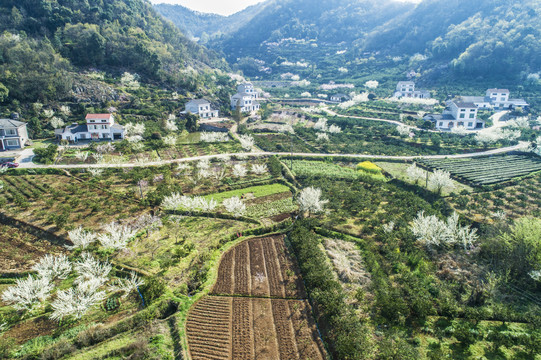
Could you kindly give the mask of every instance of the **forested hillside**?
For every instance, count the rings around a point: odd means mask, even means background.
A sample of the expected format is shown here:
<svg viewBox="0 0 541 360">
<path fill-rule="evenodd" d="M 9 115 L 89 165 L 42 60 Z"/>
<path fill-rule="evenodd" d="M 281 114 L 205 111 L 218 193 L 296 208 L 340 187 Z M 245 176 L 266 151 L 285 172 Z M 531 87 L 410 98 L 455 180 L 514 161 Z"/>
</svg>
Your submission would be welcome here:
<svg viewBox="0 0 541 360">
<path fill-rule="evenodd" d="M 424 0 L 418 5 L 403 2 L 366 0 L 358 1 L 345 1 L 280 0 L 266 2 L 266 7 L 243 26 L 209 42 L 209 47 L 222 51 L 229 61 L 251 76 L 265 76 L 288 73 L 293 65 L 300 69 L 295 71 L 312 78 L 321 74 L 325 80 L 332 72 L 337 79 L 348 79 L 352 74 L 397 71 L 403 76 L 406 69 L 413 69 L 436 80 L 442 77 L 462 78 L 481 77 L 485 80 L 513 81 L 537 74 L 541 67 L 541 24 L 539 20 L 541 1 L 537 0 L 518 1 L 486 0 L 475 1 L 459 0 Z M 171 12 L 163 14 L 173 19 L 184 16 Z M 301 68 L 310 68 L 308 72 Z"/>
<path fill-rule="evenodd" d="M 224 69 L 228 66 L 214 53 L 189 40 L 173 25 L 157 15 L 150 5 L 142 0 L 94 0 L 82 1 L 60 0 L 4 0 L 0 4 L 0 82 L 9 90 L 10 98 L 25 101 L 60 99 L 66 96 L 77 81 L 76 73 L 83 69 L 94 69 L 105 70 L 108 74 L 117 75 L 125 71 L 138 74 L 142 80 L 177 88 L 186 86 L 192 89 L 200 83 L 187 76 L 192 67 L 196 69 L 215 67 Z"/>
<path fill-rule="evenodd" d="M 181 5 L 165 4 L 158 4 L 154 6 L 157 12 L 169 19 L 187 36 L 197 39 L 200 43 L 204 44 L 213 38 L 220 37 L 235 32 L 251 20 L 255 16 L 264 9 L 268 2 L 264 2 L 249 7 L 239 12 L 229 16 L 224 16 L 216 14 L 201 13 L 187 8 Z"/>
<path fill-rule="evenodd" d="M 455 71 L 461 74 L 488 75 L 499 72 L 504 72 L 510 75 L 519 75 L 521 71 L 532 72 L 540 71 L 541 63 L 541 26 L 540 17 L 541 1 L 537 0 L 514 1 L 492 0 L 469 1 L 465 0 L 442 1 L 438 0 L 425 0 L 405 16 L 399 17 L 377 28 L 367 36 L 366 40 L 358 43 L 360 49 L 372 51 L 383 51 L 395 55 L 422 53 L 435 62 L 450 63 Z"/>
</svg>

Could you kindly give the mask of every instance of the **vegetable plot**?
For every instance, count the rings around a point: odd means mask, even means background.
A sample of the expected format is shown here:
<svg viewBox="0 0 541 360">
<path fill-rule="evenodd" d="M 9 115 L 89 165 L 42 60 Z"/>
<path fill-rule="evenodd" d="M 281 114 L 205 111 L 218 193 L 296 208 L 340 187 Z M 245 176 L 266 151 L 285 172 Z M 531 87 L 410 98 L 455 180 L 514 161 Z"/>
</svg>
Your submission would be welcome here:
<svg viewBox="0 0 541 360">
<path fill-rule="evenodd" d="M 479 186 L 496 184 L 508 181 L 518 177 L 526 176 L 530 174 L 541 170 L 541 159 L 535 157 L 524 155 L 506 155 L 490 157 L 465 159 L 451 159 L 421 160 L 420 163 L 428 167 L 435 169 L 441 169 L 450 172 L 452 176 L 460 180 L 463 180 Z"/>
</svg>

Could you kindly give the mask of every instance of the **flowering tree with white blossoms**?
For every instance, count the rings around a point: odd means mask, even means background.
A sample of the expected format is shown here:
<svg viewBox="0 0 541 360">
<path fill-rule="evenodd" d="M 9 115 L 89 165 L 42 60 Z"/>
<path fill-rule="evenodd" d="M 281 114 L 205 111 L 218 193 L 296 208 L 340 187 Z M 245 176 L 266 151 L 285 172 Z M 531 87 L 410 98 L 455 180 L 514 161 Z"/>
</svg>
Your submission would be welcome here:
<svg viewBox="0 0 541 360">
<path fill-rule="evenodd" d="M 99 168 L 88 168 L 87 171 L 92 177 L 98 177 L 102 175 L 104 171 L 103 169 Z"/>
<path fill-rule="evenodd" d="M 312 187 L 309 187 L 302 190 L 301 191 L 297 199 L 301 212 L 314 213 L 312 214 L 324 212 L 324 205 L 329 201 L 321 199 L 321 189 Z"/>
<path fill-rule="evenodd" d="M 267 172 L 268 170 L 267 166 L 264 164 L 253 164 L 251 168 L 252 173 L 253 173 L 257 175 L 261 175 Z"/>
<path fill-rule="evenodd" d="M 408 126 L 404 125 L 398 125 L 396 129 L 400 136 L 407 136 L 410 134 L 411 130 L 412 129 Z"/>
<path fill-rule="evenodd" d="M 123 299 L 127 298 L 131 292 L 136 291 L 140 286 L 144 285 L 144 281 L 141 279 L 132 271 L 129 278 L 122 279 L 118 279 L 108 288 L 112 291 L 120 291 L 124 293 L 122 296 Z"/>
<path fill-rule="evenodd" d="M 251 151 L 255 144 L 255 140 L 254 139 L 251 135 L 244 134 L 239 136 L 239 140 L 242 147 L 245 151 Z"/>
<path fill-rule="evenodd" d="M 327 131 L 327 125 L 328 119 L 326 118 L 319 118 L 317 122 L 316 123 L 313 128 L 316 130 L 323 131 Z"/>
<path fill-rule="evenodd" d="M 479 237 L 476 233 L 476 229 L 472 229 L 468 226 L 462 227 L 459 223 L 459 215 L 455 212 L 445 221 L 438 219 L 435 215 L 425 216 L 422 210 L 413 221 L 411 229 L 417 240 L 427 247 L 440 246 L 445 246 L 457 244 L 461 244 L 465 250 L 472 247 Z"/>
<path fill-rule="evenodd" d="M 132 74 L 128 72 L 124 72 L 122 76 L 120 81 L 122 86 L 123 86 L 131 90 L 136 90 L 140 88 L 140 86 L 139 81 L 135 78 L 137 78 L 137 74 Z"/>
<path fill-rule="evenodd" d="M 371 89 L 375 89 L 379 86 L 379 82 L 375 80 L 370 80 L 366 82 L 365 82 L 364 86 L 367 88 Z"/>
<path fill-rule="evenodd" d="M 235 177 L 237 177 L 241 178 L 246 176 L 247 172 L 247 171 L 246 167 L 242 164 L 235 164 L 233 167 L 233 168 L 232 172 Z"/>
<path fill-rule="evenodd" d="M 220 142 L 225 142 L 229 141 L 229 137 L 227 133 L 211 132 L 202 132 L 200 135 L 200 141 L 209 143 Z"/>
<path fill-rule="evenodd" d="M 165 123 L 165 129 L 168 131 L 173 132 L 178 131 L 178 127 L 176 124 L 176 117 L 174 114 L 170 114 L 168 118 Z"/>
<path fill-rule="evenodd" d="M 420 168 L 414 163 L 413 164 L 409 166 L 406 170 L 407 175 L 416 183 L 414 184 L 418 184 L 418 182 L 424 178 L 426 174 L 424 170 Z"/>
<path fill-rule="evenodd" d="M 48 280 L 61 279 L 66 279 L 72 271 L 72 267 L 70 262 L 67 256 L 63 254 L 56 256 L 47 254 L 36 264 L 32 268 L 32 270 L 36 271 L 40 277 L 50 279 Z"/>
<path fill-rule="evenodd" d="M 329 141 L 329 135 L 328 137 L 327 133 L 322 132 L 317 134 L 316 140 L 319 142 Z"/>
<path fill-rule="evenodd" d="M 85 249 L 92 243 L 96 240 L 96 236 L 93 232 L 85 231 L 81 226 L 73 230 L 68 231 L 68 236 L 70 240 L 73 244 L 73 246 L 65 246 L 71 250 L 78 248 Z"/>
<path fill-rule="evenodd" d="M 430 175 L 428 183 L 429 187 L 430 187 L 436 190 L 439 195 L 444 188 L 453 188 L 454 184 L 450 176 L 450 173 L 443 170 L 436 170 Z"/>
<path fill-rule="evenodd" d="M 57 117 L 52 117 L 50 121 L 51 126 L 55 129 L 63 127 L 65 124 L 63 120 L 61 118 Z"/>
<path fill-rule="evenodd" d="M 163 138 L 163 140 L 164 144 L 169 147 L 172 147 L 176 145 L 177 141 L 177 136 L 175 135 L 169 135 Z"/>
<path fill-rule="evenodd" d="M 115 148 L 114 144 L 108 143 L 104 144 L 103 144 L 96 146 L 96 152 L 100 154 L 104 154 L 113 152 L 115 149 Z"/>
<path fill-rule="evenodd" d="M 129 241 L 134 237 L 137 232 L 137 230 L 130 227 L 126 225 L 122 225 L 114 222 L 111 222 L 104 227 L 105 233 L 98 235 L 98 240 L 104 248 L 118 249 L 122 249 L 126 248 Z"/>
<path fill-rule="evenodd" d="M 25 279 L 16 279 L 16 285 L 8 288 L 2 295 L 2 299 L 5 303 L 10 304 L 17 310 L 31 310 L 35 305 L 48 298 L 53 288 L 49 278 L 45 278 L 40 276 L 35 277 L 30 275 Z"/>
<path fill-rule="evenodd" d="M 238 197 L 234 197 L 226 199 L 222 202 L 222 203 L 226 210 L 227 211 L 237 217 L 243 216 L 245 214 L 246 210 L 246 206 L 242 200 Z"/>
<path fill-rule="evenodd" d="M 328 128 L 328 132 L 332 134 L 336 134 L 341 133 L 342 129 L 338 126 L 334 124 L 333 124 Z"/>
</svg>

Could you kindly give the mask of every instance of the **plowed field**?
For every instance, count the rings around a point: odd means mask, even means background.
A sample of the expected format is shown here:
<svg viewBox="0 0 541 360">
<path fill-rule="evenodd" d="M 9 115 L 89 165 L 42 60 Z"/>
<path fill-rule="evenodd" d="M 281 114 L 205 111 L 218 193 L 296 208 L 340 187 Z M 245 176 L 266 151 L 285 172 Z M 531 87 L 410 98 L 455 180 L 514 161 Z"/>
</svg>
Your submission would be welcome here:
<svg viewBox="0 0 541 360">
<path fill-rule="evenodd" d="M 186 326 L 190 355 L 193 360 L 223 360 L 228 359 L 243 360 L 247 359 L 282 360 L 302 359 L 319 360 L 325 359 L 325 352 L 312 317 L 310 306 L 304 298 L 305 292 L 296 265 L 288 253 L 281 236 L 250 239 L 238 245 L 223 256 L 219 269 L 218 279 L 211 295 L 203 298 L 191 309 Z"/>
</svg>

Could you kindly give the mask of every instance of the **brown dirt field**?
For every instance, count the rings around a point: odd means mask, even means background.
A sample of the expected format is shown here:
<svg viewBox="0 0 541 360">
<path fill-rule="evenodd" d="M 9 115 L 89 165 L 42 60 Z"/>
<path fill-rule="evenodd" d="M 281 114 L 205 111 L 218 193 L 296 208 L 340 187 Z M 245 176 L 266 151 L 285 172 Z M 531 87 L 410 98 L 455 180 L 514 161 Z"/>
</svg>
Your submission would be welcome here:
<svg viewBox="0 0 541 360">
<path fill-rule="evenodd" d="M 199 301 L 191 311 L 187 323 L 187 330 L 189 349 L 192 360 L 209 359 L 219 360 L 223 359 L 242 360 L 254 359 L 263 360 L 289 360 L 300 359 L 321 360 L 325 359 L 323 344 L 319 338 L 315 324 L 312 319 L 308 302 L 303 300 L 264 299 L 260 298 L 235 298 L 208 296 Z"/>
<path fill-rule="evenodd" d="M 218 278 L 212 293 L 222 295 L 241 295 L 241 297 L 207 296 L 194 305 L 188 316 L 186 328 L 190 355 L 192 360 L 209 359 L 220 360 L 224 359 L 245 360 L 251 359 L 266 360 L 292 360 L 296 359 L 325 360 L 325 351 L 312 316 L 309 303 L 304 299 L 305 291 L 296 264 L 289 254 L 281 236 L 254 238 L 243 242 L 224 254 L 218 269 Z M 299 300 L 285 299 L 285 296 Z"/>
<path fill-rule="evenodd" d="M 13 338 L 18 345 L 22 344 L 29 340 L 38 336 L 51 335 L 57 327 L 57 323 L 51 320 L 44 316 L 36 318 L 24 322 L 20 322 L 11 328 L 0 338 L 0 343 L 2 340 L 2 338 Z"/>
<path fill-rule="evenodd" d="M 217 281 L 211 293 L 217 295 L 239 295 L 264 297 L 301 299 L 306 297 L 300 274 L 297 266 L 285 247 L 282 236 L 269 237 L 250 239 L 229 250 L 222 258 L 219 268 Z"/>
<path fill-rule="evenodd" d="M 52 244 L 46 240 L 37 237 L 12 226 L 4 225 L 0 224 L 0 272 L 5 273 L 12 273 L 25 272 L 31 270 L 32 266 L 47 254 L 58 254 L 66 251 L 60 246 Z"/>
</svg>

